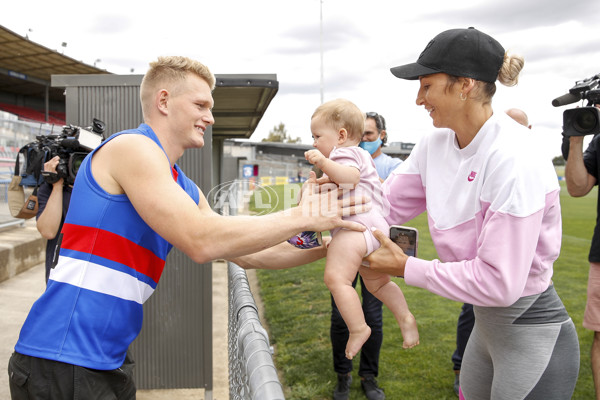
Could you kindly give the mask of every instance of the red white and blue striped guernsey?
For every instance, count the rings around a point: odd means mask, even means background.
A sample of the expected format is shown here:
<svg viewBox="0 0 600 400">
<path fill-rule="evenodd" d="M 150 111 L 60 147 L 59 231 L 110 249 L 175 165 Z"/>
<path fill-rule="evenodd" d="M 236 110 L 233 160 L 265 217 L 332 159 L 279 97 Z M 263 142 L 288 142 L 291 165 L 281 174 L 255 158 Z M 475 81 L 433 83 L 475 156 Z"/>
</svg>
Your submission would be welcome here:
<svg viewBox="0 0 600 400">
<path fill-rule="evenodd" d="M 136 129 L 116 133 L 84 159 L 78 172 L 69 208 L 62 231 L 63 235 L 58 263 L 51 272 L 46 291 L 34 304 L 22 328 L 15 350 L 22 354 L 103 370 L 115 369 L 122 365 L 129 345 L 138 335 L 142 326 L 143 304 L 153 292 L 161 276 L 167 255 L 172 246 L 149 227 L 137 213 L 126 195 L 110 195 L 101 188 L 91 174 L 91 156 L 105 143 L 122 134 L 141 134 L 150 138 L 162 149 L 159 140 L 148 125 L 142 124 Z M 198 187 L 175 165 L 171 173 L 178 184 L 195 202 L 199 202 Z"/>
</svg>

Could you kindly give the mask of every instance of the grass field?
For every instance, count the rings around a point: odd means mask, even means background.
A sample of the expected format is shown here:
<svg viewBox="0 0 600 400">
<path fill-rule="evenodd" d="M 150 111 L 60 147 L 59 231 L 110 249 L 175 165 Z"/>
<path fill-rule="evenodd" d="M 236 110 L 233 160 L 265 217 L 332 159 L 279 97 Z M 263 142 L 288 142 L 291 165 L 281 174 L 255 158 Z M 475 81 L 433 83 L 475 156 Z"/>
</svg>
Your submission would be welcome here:
<svg viewBox="0 0 600 400">
<path fill-rule="evenodd" d="M 275 361 L 282 378 L 287 399 L 330 399 L 336 378 L 333 368 L 329 335 L 330 295 L 323 281 L 324 260 L 298 268 L 280 271 L 258 271 L 261 297 L 265 305 L 266 321 L 275 350 Z M 452 388 L 453 378 L 451 356 L 455 346 L 456 323 L 461 304 L 434 295 L 425 290 L 407 286 L 402 279 L 394 279 L 403 290 L 419 326 L 421 344 L 413 349 L 403 351 L 401 334 L 391 313 L 384 306 L 384 339 L 380 360 L 379 384 L 385 389 L 387 399 L 456 399 Z M 580 344 L 581 361 L 579 378 L 573 399 L 593 399 L 594 395 L 589 353 L 593 333 L 584 329 L 581 325 L 585 306 L 588 268 L 587 256 L 596 216 L 597 189 L 584 198 L 571 198 L 563 187 L 561 194 L 561 203 L 563 219 L 563 238 L 561 254 L 554 266 L 554 284 L 577 328 Z M 437 257 L 428 232 L 425 215 L 421 215 L 406 225 L 418 227 L 420 235 L 419 253 L 422 258 L 432 259 Z M 351 399 L 364 399 L 357 375 L 358 361 L 356 359 Z"/>
</svg>

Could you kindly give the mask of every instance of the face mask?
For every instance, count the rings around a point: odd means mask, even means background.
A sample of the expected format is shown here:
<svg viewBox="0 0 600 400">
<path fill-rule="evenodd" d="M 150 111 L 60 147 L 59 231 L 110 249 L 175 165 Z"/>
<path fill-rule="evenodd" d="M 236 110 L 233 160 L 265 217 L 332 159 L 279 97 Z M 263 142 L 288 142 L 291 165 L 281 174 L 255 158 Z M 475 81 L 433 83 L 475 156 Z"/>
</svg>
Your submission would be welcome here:
<svg viewBox="0 0 600 400">
<path fill-rule="evenodd" d="M 375 153 L 380 146 L 381 146 L 382 142 L 381 138 L 379 138 L 375 141 L 370 142 L 366 141 L 360 142 L 359 147 L 360 147 L 369 152 L 371 155 Z"/>
</svg>

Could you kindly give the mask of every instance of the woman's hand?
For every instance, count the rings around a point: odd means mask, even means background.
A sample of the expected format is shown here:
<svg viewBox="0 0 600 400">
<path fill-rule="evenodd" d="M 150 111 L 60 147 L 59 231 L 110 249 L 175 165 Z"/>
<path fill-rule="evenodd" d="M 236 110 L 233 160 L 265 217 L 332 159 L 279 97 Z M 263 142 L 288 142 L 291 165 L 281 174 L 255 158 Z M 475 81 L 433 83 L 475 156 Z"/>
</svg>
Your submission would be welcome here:
<svg viewBox="0 0 600 400">
<path fill-rule="evenodd" d="M 323 246 L 327 249 L 329 246 L 332 239 L 332 237 L 328 235 L 326 236 L 322 236 L 322 240 Z"/>
<path fill-rule="evenodd" d="M 380 248 L 373 252 L 363 260 L 369 264 L 370 270 L 395 276 L 403 277 L 404 275 L 405 266 L 408 256 L 403 252 L 401 248 L 388 238 L 384 233 L 379 230 L 374 230 L 373 233 L 381 244 Z"/>
</svg>

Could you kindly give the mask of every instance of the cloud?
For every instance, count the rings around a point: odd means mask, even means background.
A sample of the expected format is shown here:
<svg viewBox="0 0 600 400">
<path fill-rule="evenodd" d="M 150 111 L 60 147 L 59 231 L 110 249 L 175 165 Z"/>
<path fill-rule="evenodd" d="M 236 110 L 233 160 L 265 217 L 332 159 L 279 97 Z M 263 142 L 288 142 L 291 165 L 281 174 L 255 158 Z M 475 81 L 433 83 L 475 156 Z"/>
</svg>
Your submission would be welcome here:
<svg viewBox="0 0 600 400">
<path fill-rule="evenodd" d="M 133 19 L 125 15 L 111 14 L 97 16 L 96 18 L 91 19 L 92 23 L 89 28 L 89 32 L 92 34 L 112 35 L 121 35 L 129 31 L 129 30 L 133 25 Z"/>
<path fill-rule="evenodd" d="M 429 18 L 442 21 L 453 21 L 456 26 L 466 26 L 483 27 L 498 34 L 511 31 L 527 29 L 532 26 L 551 26 L 565 22 L 575 20 L 584 23 L 597 24 L 597 19 L 600 14 L 600 2 L 593 0 L 566 1 L 562 0 L 531 0 L 527 1 L 517 0 L 484 2 L 461 9 L 447 10 L 424 14 Z"/>
<path fill-rule="evenodd" d="M 293 27 L 284 31 L 278 38 L 284 40 L 285 45 L 279 44 L 271 49 L 271 53 L 279 55 L 284 54 L 295 54 L 304 55 L 318 53 L 321 51 L 321 39 L 324 52 L 330 52 L 338 50 L 348 45 L 348 43 L 366 38 L 367 36 L 358 29 L 354 24 L 336 19 L 328 22 L 324 25 L 322 35 L 320 24 L 306 24 Z"/>
<path fill-rule="evenodd" d="M 356 71 L 351 69 L 336 68 L 335 70 L 327 69 L 324 78 L 325 93 L 339 95 L 350 92 L 358 92 L 362 84 L 368 81 L 369 76 L 365 74 L 360 74 Z M 296 76 L 279 75 L 278 78 L 280 84 L 278 95 L 309 94 L 319 93 L 321 89 L 320 75 L 319 70 L 317 65 L 315 65 L 314 74 L 308 76 L 307 74 Z"/>
<path fill-rule="evenodd" d="M 314 94 L 320 92 L 320 83 L 315 81 L 315 82 L 304 83 L 291 80 L 292 81 L 280 81 L 278 96 L 292 95 L 303 94 Z"/>
<path fill-rule="evenodd" d="M 25 13 L 21 3 L 13 1 L 2 5 L 7 27 L 21 34 L 29 33 L 32 40 L 55 49 L 63 42 L 69 42 L 64 54 L 91 64 L 101 58 L 100 67 L 119 74 L 144 73 L 150 62 L 160 55 L 181 54 L 203 61 L 217 74 L 272 73 L 277 75 L 279 90 L 253 136 L 258 140 L 282 120 L 293 136 L 302 135 L 306 143 L 310 143 L 309 118 L 320 100 L 321 38 L 324 52 L 324 100 L 344 96 L 366 110 L 374 110 L 385 115 L 393 141 L 417 142 L 422 132 L 432 130 L 429 114 L 414 104 L 418 83 L 399 80 L 390 75 L 389 67 L 415 61 L 428 42 L 445 29 L 473 26 L 495 37 L 509 52 L 525 56 L 525 65 L 517 88 L 505 88 L 500 84 L 493 103 L 496 111 L 515 106 L 526 110 L 535 129 L 548 130 L 550 136 L 559 138 L 563 108 L 551 107 L 551 100 L 567 92 L 575 82 L 600 72 L 600 47 L 596 44 L 600 33 L 597 21 L 600 11 L 600 0 L 459 0 L 454 2 L 431 0 L 427 3 L 402 3 L 386 0 L 306 0 L 296 1 L 260 0 L 253 2 L 242 0 L 223 0 L 216 2 L 189 2 L 174 0 L 160 10 L 142 1 L 105 0 L 102 8 L 91 12 L 87 3 L 74 0 L 32 1 L 37 13 Z M 555 155 L 559 146 L 551 144 L 550 154 Z"/>
</svg>

